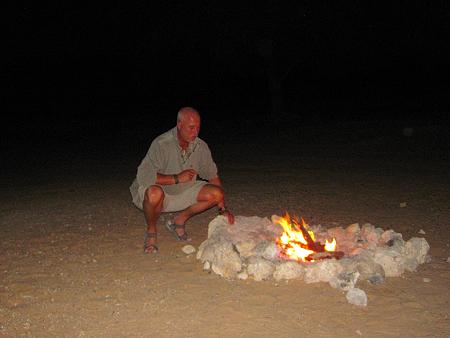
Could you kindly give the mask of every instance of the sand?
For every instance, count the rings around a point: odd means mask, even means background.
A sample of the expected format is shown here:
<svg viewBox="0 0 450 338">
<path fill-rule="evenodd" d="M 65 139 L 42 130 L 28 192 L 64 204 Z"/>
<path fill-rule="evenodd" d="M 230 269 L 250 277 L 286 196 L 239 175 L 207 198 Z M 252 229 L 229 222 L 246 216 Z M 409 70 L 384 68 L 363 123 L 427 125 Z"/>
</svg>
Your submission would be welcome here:
<svg viewBox="0 0 450 338">
<path fill-rule="evenodd" d="M 2 179 L 0 219 L 0 336 L 13 337 L 389 337 L 445 337 L 450 335 L 450 262 L 450 226 L 450 164 L 431 134 L 424 132 L 407 139 L 399 134 L 360 133 L 357 139 L 348 133 L 318 138 L 280 136 L 276 144 L 265 142 L 262 134 L 241 134 L 223 142 L 211 145 L 225 186 L 228 207 L 237 215 L 267 217 L 287 211 L 300 215 L 309 223 L 332 227 L 366 222 L 402 233 L 405 240 L 415 236 L 426 238 L 431 247 L 431 262 L 420 266 L 417 272 L 408 272 L 398 278 L 388 278 L 383 285 L 358 284 L 368 295 L 368 307 L 360 307 L 347 303 L 345 294 L 324 283 L 306 284 L 301 281 L 231 281 L 203 271 L 195 256 L 182 253 L 183 243 L 176 242 L 163 226 L 159 226 L 159 254 L 145 256 L 142 251 L 144 226 L 143 214 L 132 205 L 128 189 L 136 169 L 148 145 L 118 147 L 106 153 L 104 148 L 86 153 L 80 150 L 64 156 L 47 144 L 47 157 L 24 158 L 6 169 Z M 186 226 L 196 247 L 207 237 L 207 224 L 216 216 L 216 210 L 210 210 L 191 219 Z M 160 224 L 170 216 L 164 214 Z"/>
</svg>

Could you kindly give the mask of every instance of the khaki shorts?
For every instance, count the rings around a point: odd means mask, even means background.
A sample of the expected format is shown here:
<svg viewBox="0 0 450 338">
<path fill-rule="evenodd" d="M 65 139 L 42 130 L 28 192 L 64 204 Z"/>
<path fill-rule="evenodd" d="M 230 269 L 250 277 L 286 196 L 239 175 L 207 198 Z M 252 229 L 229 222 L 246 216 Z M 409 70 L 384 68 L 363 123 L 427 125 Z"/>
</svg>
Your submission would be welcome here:
<svg viewBox="0 0 450 338">
<path fill-rule="evenodd" d="M 175 195 L 168 194 L 165 190 L 163 185 L 160 186 L 164 191 L 165 194 L 162 212 L 174 212 L 183 210 L 196 203 L 198 195 L 202 187 L 208 183 L 204 181 L 196 181 L 193 186 L 179 194 Z M 144 201 L 145 187 L 139 187 L 138 192 L 140 200 Z M 143 202 L 135 205 L 142 210 L 143 208 Z"/>
</svg>

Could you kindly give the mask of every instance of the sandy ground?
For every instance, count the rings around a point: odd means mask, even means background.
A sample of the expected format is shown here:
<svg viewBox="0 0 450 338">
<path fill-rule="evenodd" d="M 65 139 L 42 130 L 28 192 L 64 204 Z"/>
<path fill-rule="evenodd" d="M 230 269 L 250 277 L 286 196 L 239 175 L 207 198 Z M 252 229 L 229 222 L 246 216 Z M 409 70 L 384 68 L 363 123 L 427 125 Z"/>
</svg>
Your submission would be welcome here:
<svg viewBox="0 0 450 338">
<path fill-rule="evenodd" d="M 144 222 L 142 213 L 131 205 L 128 187 L 148 144 L 113 148 L 106 156 L 103 148 L 86 153 L 80 151 L 50 160 L 58 151 L 47 145 L 49 156 L 7 168 L 2 176 L 0 220 L 0 335 L 7 337 L 374 337 L 450 337 L 450 263 L 446 262 L 450 254 L 450 167 L 446 139 L 436 138 L 434 131 L 422 131 L 408 138 L 396 133 L 380 136 L 378 131 L 334 133 L 318 130 L 308 135 L 279 134 L 276 144 L 262 133 L 235 135 L 231 141 L 220 140 L 211 146 L 226 188 L 228 206 L 238 215 L 265 217 L 288 211 L 302 216 L 311 224 L 338 226 L 368 222 L 380 227 L 401 232 L 406 240 L 416 236 L 425 237 L 431 247 L 432 262 L 420 266 L 417 272 L 404 274 L 401 278 L 388 278 L 383 285 L 358 284 L 368 294 L 368 307 L 358 307 L 347 303 L 344 294 L 323 283 L 307 284 L 301 281 L 280 282 L 230 281 L 204 271 L 194 255 L 186 256 L 181 250 L 183 244 L 176 242 L 161 225 L 159 232 L 159 255 L 143 255 L 142 248 Z M 187 226 L 196 247 L 206 238 L 208 223 L 217 215 L 213 209 L 191 219 Z"/>
</svg>

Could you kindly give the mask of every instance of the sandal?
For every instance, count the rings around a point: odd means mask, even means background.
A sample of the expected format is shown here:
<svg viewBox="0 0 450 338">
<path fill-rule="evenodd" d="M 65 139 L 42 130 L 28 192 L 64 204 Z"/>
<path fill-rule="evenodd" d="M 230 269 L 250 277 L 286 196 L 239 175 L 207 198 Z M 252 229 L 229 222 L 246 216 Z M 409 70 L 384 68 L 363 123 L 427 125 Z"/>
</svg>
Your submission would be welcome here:
<svg viewBox="0 0 450 338">
<path fill-rule="evenodd" d="M 157 233 L 150 233 L 146 231 L 145 233 L 144 240 L 144 253 L 149 254 L 154 254 L 158 252 L 158 247 L 154 244 L 149 243 L 148 240 L 153 238 L 156 239 L 157 237 Z"/>
<path fill-rule="evenodd" d="M 185 242 L 187 241 L 191 241 L 191 237 L 190 239 L 185 229 L 185 225 L 180 225 L 173 223 L 168 222 L 167 224 L 166 222 L 166 227 L 169 232 L 172 233 L 176 240 Z M 183 229 L 184 231 L 182 235 L 179 235 L 176 230 L 177 229 Z"/>
</svg>

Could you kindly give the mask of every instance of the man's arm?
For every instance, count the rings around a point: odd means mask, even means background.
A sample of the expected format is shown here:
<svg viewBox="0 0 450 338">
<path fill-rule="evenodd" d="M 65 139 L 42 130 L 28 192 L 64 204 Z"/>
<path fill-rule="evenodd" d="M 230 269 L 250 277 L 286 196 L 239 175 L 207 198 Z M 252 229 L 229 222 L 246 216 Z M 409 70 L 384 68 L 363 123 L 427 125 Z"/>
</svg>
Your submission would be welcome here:
<svg viewBox="0 0 450 338">
<path fill-rule="evenodd" d="M 187 169 L 189 170 L 185 170 L 178 174 L 174 174 L 170 175 L 157 173 L 156 184 L 163 185 L 170 185 L 174 184 L 183 183 L 193 180 L 196 176 L 197 175 L 196 171 L 192 169 Z"/>
<path fill-rule="evenodd" d="M 226 207 L 224 197 L 217 205 L 219 209 L 219 214 L 226 216 L 228 219 L 229 224 L 234 224 L 234 216 L 230 210 Z M 209 180 L 208 182 L 211 184 L 217 185 L 223 189 L 222 183 L 219 177 L 218 176 L 214 178 Z"/>
<path fill-rule="evenodd" d="M 223 189 L 222 183 L 220 178 L 218 176 L 214 178 L 209 180 L 208 182 L 211 184 L 217 185 Z M 219 202 L 217 206 L 218 206 L 219 210 L 227 208 L 225 206 L 224 198 L 223 200 Z"/>
<path fill-rule="evenodd" d="M 156 184 L 163 185 L 169 185 L 176 184 L 176 175 L 169 175 L 157 173 Z"/>
</svg>

